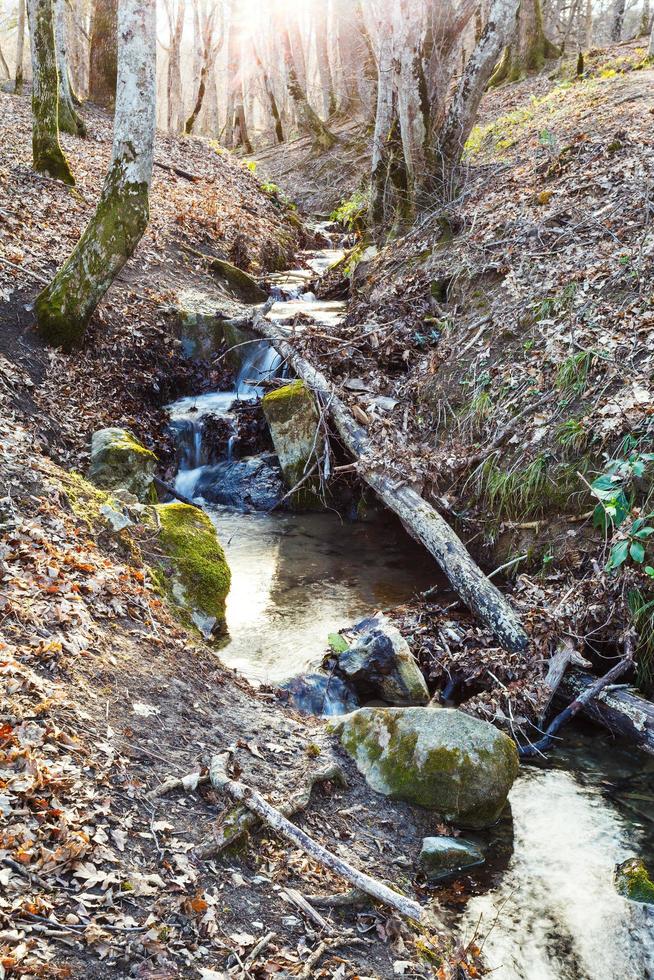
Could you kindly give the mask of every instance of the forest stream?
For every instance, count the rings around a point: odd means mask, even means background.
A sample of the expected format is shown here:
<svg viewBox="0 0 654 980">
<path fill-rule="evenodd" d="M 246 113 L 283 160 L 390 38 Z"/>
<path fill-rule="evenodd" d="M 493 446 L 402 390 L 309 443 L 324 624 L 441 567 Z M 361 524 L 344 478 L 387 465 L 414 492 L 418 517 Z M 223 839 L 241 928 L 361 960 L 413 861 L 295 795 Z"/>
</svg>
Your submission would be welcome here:
<svg viewBox="0 0 654 980">
<path fill-rule="evenodd" d="M 577 726 L 566 730 L 561 743 L 542 764 L 524 765 L 510 795 L 510 811 L 495 828 L 477 838 L 486 854 L 485 866 L 441 883 L 434 893 L 464 943 L 482 938 L 486 961 L 506 980 L 645 980 L 654 976 L 654 912 L 646 906 L 622 901 L 612 881 L 614 865 L 634 855 L 654 864 L 654 760 L 623 747 L 601 731 Z M 184 398 L 170 406 L 171 425 L 181 447 L 176 490 L 197 499 L 218 526 L 233 575 L 227 606 L 228 637 L 219 657 L 255 684 L 273 684 L 320 663 L 330 634 L 379 609 L 403 602 L 442 579 L 432 558 L 387 513 L 370 521 L 343 521 L 335 512 L 294 514 L 243 508 L 234 497 L 225 505 L 204 499 L 201 488 L 218 484 L 225 493 L 238 469 L 249 464 L 234 458 L 231 438 L 225 458 L 212 466 L 203 462 L 202 419 L 217 414 L 230 422 L 233 402 L 259 398 L 263 382 L 284 375 L 280 358 L 264 340 L 245 346 L 233 389 Z M 305 267 L 276 277 L 272 295 L 276 301 L 268 315 L 280 320 L 300 311 L 324 327 L 345 313 L 344 302 L 320 303 L 307 286 L 342 254 L 336 249 L 301 255 Z"/>
</svg>

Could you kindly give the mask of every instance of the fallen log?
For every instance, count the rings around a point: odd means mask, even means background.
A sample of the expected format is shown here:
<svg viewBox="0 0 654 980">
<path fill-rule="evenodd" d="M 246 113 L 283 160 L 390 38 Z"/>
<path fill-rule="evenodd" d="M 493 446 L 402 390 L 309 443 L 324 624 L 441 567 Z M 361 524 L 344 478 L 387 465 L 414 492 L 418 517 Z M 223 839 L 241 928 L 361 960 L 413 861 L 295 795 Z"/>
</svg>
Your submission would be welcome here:
<svg viewBox="0 0 654 980">
<path fill-rule="evenodd" d="M 620 688 L 604 691 L 594 700 L 583 705 L 582 714 L 589 719 L 605 727 L 615 735 L 619 735 L 633 742 L 644 750 L 654 754 L 654 704 L 641 696 L 633 688 Z M 596 679 L 592 675 L 579 671 L 573 671 L 563 680 L 559 689 L 560 694 L 566 698 L 577 697 L 591 686 Z"/>
<path fill-rule="evenodd" d="M 542 738 L 535 742 L 518 748 L 519 754 L 521 758 L 531 757 L 542 753 L 554 744 L 554 736 L 564 724 L 571 720 L 586 706 L 591 704 L 602 692 L 605 688 L 612 684 L 633 665 L 633 658 L 629 656 L 624 658 L 616 664 L 601 678 L 595 678 L 591 684 L 575 696 L 571 703 L 552 720 Z"/>
<path fill-rule="evenodd" d="M 340 875 L 356 887 L 364 891 L 378 901 L 394 909 L 402 915 L 418 923 L 425 922 L 429 914 L 420 904 L 389 888 L 378 880 L 359 870 L 328 850 L 287 819 L 255 790 L 240 781 L 230 778 L 227 768 L 231 753 L 226 752 L 212 757 L 209 772 L 211 784 L 217 791 L 225 793 L 244 805 L 274 830 L 319 863 Z"/>
<path fill-rule="evenodd" d="M 193 501 L 193 500 L 177 491 L 174 486 L 154 475 L 153 478 L 155 485 L 181 502 L 188 505 L 199 509 L 199 505 Z"/>
<path fill-rule="evenodd" d="M 281 336 L 279 326 L 267 321 L 260 312 L 253 319 L 252 327 L 260 335 L 270 340 L 277 351 L 294 369 L 297 374 L 323 401 L 346 448 L 359 462 L 358 472 L 386 505 L 397 514 L 408 532 L 431 553 L 462 600 L 495 635 L 504 648 L 512 652 L 520 652 L 526 648 L 528 640 L 516 614 L 507 600 L 473 561 L 459 537 L 434 507 L 406 484 L 402 484 L 381 466 L 375 464 L 373 444 L 365 428 L 355 421 L 350 411 L 338 396 L 333 385 Z"/>
<path fill-rule="evenodd" d="M 549 662 L 547 674 L 543 682 L 543 687 L 546 693 L 546 699 L 541 712 L 541 722 L 546 717 L 549 708 L 559 688 L 567 669 L 570 664 L 580 667 L 587 667 L 591 664 L 579 654 L 568 639 L 563 639 Z"/>
</svg>

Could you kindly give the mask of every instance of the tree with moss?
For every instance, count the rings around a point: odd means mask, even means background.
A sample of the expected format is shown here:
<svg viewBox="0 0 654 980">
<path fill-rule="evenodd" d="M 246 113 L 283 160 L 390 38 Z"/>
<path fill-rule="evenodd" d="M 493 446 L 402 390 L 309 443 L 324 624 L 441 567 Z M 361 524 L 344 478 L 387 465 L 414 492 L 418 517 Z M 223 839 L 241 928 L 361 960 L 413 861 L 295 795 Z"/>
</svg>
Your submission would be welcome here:
<svg viewBox="0 0 654 980">
<path fill-rule="evenodd" d="M 66 33 L 65 17 L 67 0 L 54 0 L 55 4 L 55 44 L 57 64 L 59 101 L 58 108 L 58 121 L 60 131 L 73 135 L 86 136 L 86 126 L 76 110 L 71 84 Z"/>
<path fill-rule="evenodd" d="M 33 165 L 35 170 L 61 180 L 69 184 L 74 184 L 74 179 L 59 142 L 58 103 L 58 78 L 54 31 L 53 0 L 27 0 L 27 11 L 29 27 L 33 78 L 32 87 L 32 103 L 33 125 L 32 135 Z"/>
<path fill-rule="evenodd" d="M 117 62 L 117 32 L 118 0 L 95 0 L 93 12 L 90 46 L 89 83 L 89 100 L 104 108 L 113 108 L 116 96 Z"/>
<path fill-rule="evenodd" d="M 156 83 L 156 0 L 121 0 L 118 23 L 119 54 L 112 157 L 97 207 L 73 253 L 38 298 L 35 306 L 39 330 L 48 342 L 68 349 L 81 341 L 94 310 L 140 241 L 149 219 L 149 192 L 152 174 L 155 123 Z"/>
<path fill-rule="evenodd" d="M 517 29 L 513 40 L 506 48 L 501 61 L 489 82 L 491 87 L 496 86 L 503 82 L 516 81 L 524 77 L 530 72 L 539 71 L 547 60 L 558 58 L 561 53 L 560 49 L 546 37 L 540 0 L 521 0 L 518 15 Z"/>
</svg>

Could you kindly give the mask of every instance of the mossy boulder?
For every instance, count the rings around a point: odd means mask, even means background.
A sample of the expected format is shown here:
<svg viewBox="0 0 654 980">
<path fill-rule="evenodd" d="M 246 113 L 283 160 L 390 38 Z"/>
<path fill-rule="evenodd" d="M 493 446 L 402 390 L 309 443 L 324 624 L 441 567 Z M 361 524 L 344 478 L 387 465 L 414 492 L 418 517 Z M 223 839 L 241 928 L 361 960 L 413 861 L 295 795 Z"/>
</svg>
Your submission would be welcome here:
<svg viewBox="0 0 654 980">
<path fill-rule="evenodd" d="M 459 838 L 444 836 L 424 837 L 419 858 L 419 866 L 429 880 L 436 880 L 454 871 L 482 864 L 484 860 L 484 854 L 474 842 Z"/>
<path fill-rule="evenodd" d="M 459 825 L 474 828 L 490 826 L 498 820 L 519 767 L 517 750 L 514 741 L 487 722 L 471 717 L 457 710 L 425 707 L 402 708 L 362 708 L 331 724 L 332 730 L 340 732 L 341 741 L 372 789 L 387 796 L 434 810 L 444 819 Z"/>
<path fill-rule="evenodd" d="M 214 525 L 206 513 L 197 507 L 180 503 L 158 504 L 154 509 L 158 530 L 158 545 L 164 556 L 159 562 L 161 572 L 159 579 L 174 603 L 184 611 L 186 617 L 207 639 L 225 633 L 225 605 L 231 582 L 231 574 Z"/>
<path fill-rule="evenodd" d="M 361 700 L 380 698 L 394 705 L 426 705 L 429 700 L 429 694 L 425 680 L 406 641 L 399 631 L 382 613 L 357 624 L 354 641 L 347 649 L 337 654 L 337 671 L 352 682 Z"/>
<path fill-rule="evenodd" d="M 297 380 L 265 395 L 262 401 L 263 410 L 267 421 L 286 485 L 290 491 L 302 480 L 322 453 L 324 442 L 323 437 L 319 430 L 320 416 L 313 396 L 303 381 Z M 306 480 L 293 494 L 292 503 L 297 510 L 321 508 L 318 491 L 319 483 L 317 477 Z"/>
<path fill-rule="evenodd" d="M 237 298 L 246 304 L 258 304 L 266 301 L 267 295 L 250 275 L 225 260 L 219 259 L 213 259 L 210 264 L 211 270 L 216 277 L 224 283 L 229 291 Z"/>
<path fill-rule="evenodd" d="M 95 432 L 92 437 L 89 477 L 90 481 L 100 488 L 110 490 L 124 489 L 135 495 L 141 501 L 156 499 L 153 483 L 154 472 L 158 462 L 155 454 L 146 448 L 127 430 L 119 428 L 107 428 Z"/>
<path fill-rule="evenodd" d="M 614 873 L 614 880 L 617 892 L 631 901 L 654 906 L 654 884 L 650 878 L 643 861 L 638 858 L 630 858 L 618 865 Z"/>
</svg>

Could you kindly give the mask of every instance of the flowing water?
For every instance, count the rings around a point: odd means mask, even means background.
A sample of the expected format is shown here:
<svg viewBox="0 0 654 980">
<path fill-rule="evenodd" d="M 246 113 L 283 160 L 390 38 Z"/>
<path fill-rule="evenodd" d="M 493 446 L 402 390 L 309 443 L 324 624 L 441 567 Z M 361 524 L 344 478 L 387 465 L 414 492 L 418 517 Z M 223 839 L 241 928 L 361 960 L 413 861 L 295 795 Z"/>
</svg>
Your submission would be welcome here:
<svg viewBox="0 0 654 980">
<path fill-rule="evenodd" d="M 466 939 L 483 937 L 484 956 L 496 980 L 654 980 L 654 910 L 628 902 L 616 894 L 611 877 L 615 864 L 631 856 L 641 856 L 654 871 L 654 760 L 631 747 L 620 747 L 599 731 L 585 732 L 566 729 L 562 745 L 544 765 L 523 767 L 510 795 L 511 815 L 486 836 L 487 864 L 458 883 L 455 903 L 439 890 L 452 926 Z M 405 601 L 437 580 L 436 564 L 389 517 L 370 523 L 343 523 L 336 514 L 257 513 L 205 504 L 225 546 L 233 577 L 227 608 L 228 640 L 220 652 L 221 659 L 255 682 L 276 682 L 321 661 L 328 634 L 385 606 Z M 230 409 L 236 400 L 259 398 L 262 382 L 277 375 L 281 367 L 278 357 L 264 341 L 246 347 L 233 390 L 182 399 L 171 406 L 171 423 L 181 447 L 176 489 L 192 497 L 203 474 L 219 480 L 225 469 L 210 465 L 202 438 L 204 420 L 214 415 L 233 425 Z M 268 316 L 280 321 L 301 312 L 326 331 L 343 312 L 343 303 L 318 303 L 308 291 L 311 283 L 338 254 L 328 251 L 307 256 L 311 266 L 276 277 L 271 290 L 276 302 Z"/>
</svg>

